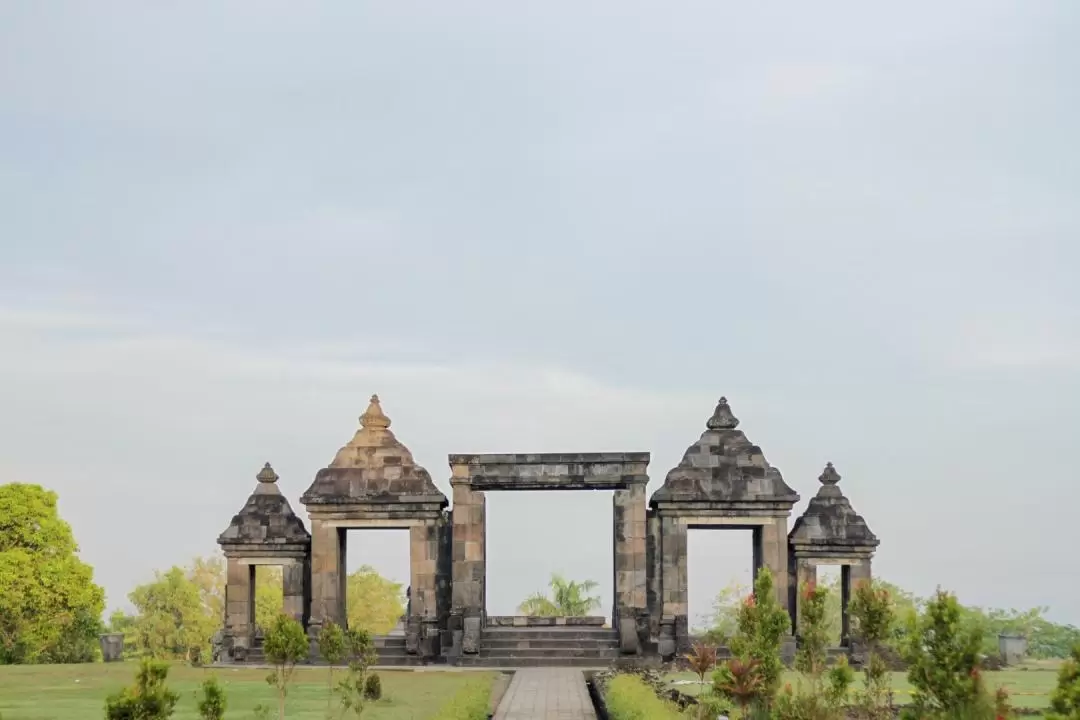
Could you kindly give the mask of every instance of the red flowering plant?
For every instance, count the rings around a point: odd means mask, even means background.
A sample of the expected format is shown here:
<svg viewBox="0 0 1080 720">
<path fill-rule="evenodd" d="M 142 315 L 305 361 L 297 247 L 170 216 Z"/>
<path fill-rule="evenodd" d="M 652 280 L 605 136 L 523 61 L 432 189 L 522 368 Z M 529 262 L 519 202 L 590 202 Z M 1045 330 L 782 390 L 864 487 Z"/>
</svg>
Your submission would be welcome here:
<svg viewBox="0 0 1080 720">
<path fill-rule="evenodd" d="M 869 720 L 890 720 L 894 717 L 893 696 L 888 670 L 882 654 L 892 630 L 895 619 L 895 610 L 888 590 L 875 586 L 870 580 L 857 583 L 848 607 L 852 623 L 853 640 L 863 653 L 863 668 L 864 684 L 862 690 L 856 693 L 854 704 L 860 716 Z"/>
<path fill-rule="evenodd" d="M 779 603 L 773 583 L 772 575 L 768 568 L 762 568 L 755 578 L 753 594 L 747 597 L 737 611 L 737 630 L 729 643 L 734 659 L 720 666 L 714 676 L 714 685 L 717 691 L 739 701 L 724 688 L 730 686 L 735 661 L 739 670 L 749 670 L 757 679 L 753 686 L 753 704 L 764 707 L 771 706 L 778 689 L 783 668 L 780 657 L 780 652 L 783 639 L 790 629 L 790 620 L 787 612 Z"/>
<path fill-rule="evenodd" d="M 789 684 L 778 698 L 773 712 L 777 720 L 842 720 L 845 715 L 845 706 L 848 690 L 853 680 L 854 674 L 844 657 L 831 667 L 827 665 L 829 636 L 826 616 L 827 590 L 811 582 L 800 587 L 799 622 L 799 646 L 794 665 L 801 675 L 795 690 Z"/>
</svg>

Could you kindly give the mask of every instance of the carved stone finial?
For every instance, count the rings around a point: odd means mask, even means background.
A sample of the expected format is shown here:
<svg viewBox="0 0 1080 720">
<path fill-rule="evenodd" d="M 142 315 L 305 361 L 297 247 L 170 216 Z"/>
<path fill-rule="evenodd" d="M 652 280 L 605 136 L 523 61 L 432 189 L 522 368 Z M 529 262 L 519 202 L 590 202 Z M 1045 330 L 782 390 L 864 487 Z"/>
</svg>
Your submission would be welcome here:
<svg viewBox="0 0 1080 720">
<path fill-rule="evenodd" d="M 837 472 L 831 462 L 828 462 L 825 467 L 822 474 L 819 476 L 819 480 L 823 485 L 830 486 L 834 486 L 841 480 L 841 476 Z"/>
<path fill-rule="evenodd" d="M 256 477 L 260 483 L 275 483 L 279 478 L 268 461 L 261 470 Z"/>
<path fill-rule="evenodd" d="M 721 397 L 713 414 L 706 423 L 707 428 L 715 430 L 720 429 L 733 429 L 738 426 L 739 421 L 732 413 L 727 401 L 726 397 Z"/>
<path fill-rule="evenodd" d="M 385 415 L 381 407 L 378 395 L 372 395 L 369 406 L 360 418 L 360 423 L 363 428 L 389 428 L 391 424 L 391 420 Z"/>
</svg>

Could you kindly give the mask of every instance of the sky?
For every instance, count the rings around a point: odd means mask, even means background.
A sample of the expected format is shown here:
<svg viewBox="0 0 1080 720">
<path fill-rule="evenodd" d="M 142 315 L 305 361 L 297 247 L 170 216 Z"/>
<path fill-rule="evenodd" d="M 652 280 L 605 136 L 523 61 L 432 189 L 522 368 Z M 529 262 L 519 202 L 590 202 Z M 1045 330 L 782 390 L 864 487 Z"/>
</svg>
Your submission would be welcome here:
<svg viewBox="0 0 1080 720">
<path fill-rule="evenodd" d="M 973 605 L 1050 606 L 1051 617 L 1080 624 L 1076 442 L 1080 428 L 1080 216 L 1080 6 L 1070 0 L 876 3 L 582 2 L 117 2 L 0 4 L 0 482 L 33 482 L 52 488 L 113 608 L 154 572 L 216 551 L 215 540 L 255 486 L 255 473 L 269 460 L 300 517 L 299 495 L 353 433 L 370 395 L 378 392 L 396 433 L 448 494 L 449 452 L 651 451 L 651 492 L 700 434 L 719 396 L 727 395 L 743 429 L 807 502 L 827 460 L 843 475 L 841 487 L 881 540 L 874 573 L 923 595 L 942 585 Z M 489 613 L 508 614 L 554 572 L 599 581 L 604 613 L 612 602 L 611 493 L 489 493 Z M 749 577 L 749 534 L 697 531 L 690 537 L 691 616 L 702 616 L 721 587 Z M 407 582 L 407 537 L 390 531 L 350 534 L 349 567 L 365 563 Z"/>
</svg>

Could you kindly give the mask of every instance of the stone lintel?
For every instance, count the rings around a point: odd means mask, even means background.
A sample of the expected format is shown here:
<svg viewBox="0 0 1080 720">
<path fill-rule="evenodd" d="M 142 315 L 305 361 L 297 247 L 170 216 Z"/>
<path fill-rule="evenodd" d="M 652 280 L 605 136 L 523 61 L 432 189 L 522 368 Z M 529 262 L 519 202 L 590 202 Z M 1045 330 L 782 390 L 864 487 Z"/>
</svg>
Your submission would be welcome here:
<svg viewBox="0 0 1080 720">
<path fill-rule="evenodd" d="M 343 519 L 327 519 L 323 521 L 326 527 L 353 529 L 407 529 L 418 526 L 425 526 L 434 521 L 427 519 L 403 517 L 399 518 L 365 518 Z"/>
<path fill-rule="evenodd" d="M 357 509 L 370 508 L 385 512 L 387 508 L 397 508 L 402 506 L 417 505 L 428 507 L 433 507 L 435 512 L 449 505 L 447 498 L 441 495 L 384 495 L 364 497 L 360 500 L 346 496 L 322 496 L 301 498 L 303 503 L 309 508 L 309 513 L 320 512 L 334 512 L 322 508 L 342 508 L 343 513 Z"/>
<path fill-rule="evenodd" d="M 449 455 L 449 465 L 469 465 L 474 466 L 497 465 L 537 465 L 560 464 L 601 464 L 650 463 L 650 452 L 597 452 L 595 453 L 566 453 L 456 454 Z"/>
<path fill-rule="evenodd" d="M 748 517 L 738 516 L 692 516 L 676 515 L 677 521 L 691 529 L 711 528 L 716 529 L 750 529 L 767 525 L 771 525 L 777 522 L 777 518 L 769 516 Z"/>
<path fill-rule="evenodd" d="M 653 499 L 651 503 L 653 509 L 662 517 L 725 518 L 786 518 L 790 516 L 793 503 L 781 502 L 718 502 L 714 501 L 704 502 L 657 501 Z"/>
<path fill-rule="evenodd" d="M 258 559 L 257 563 L 253 562 L 247 564 L 288 564 L 294 561 L 303 561 L 308 557 L 310 544 L 281 544 L 277 545 L 263 544 L 222 544 L 222 550 L 227 559 L 235 559 L 240 562 L 247 562 L 247 559 Z"/>
<path fill-rule="evenodd" d="M 815 561 L 819 564 L 824 564 L 824 560 L 834 559 L 840 561 L 835 564 L 843 564 L 848 561 L 857 561 L 872 558 L 876 550 L 876 546 L 866 545 L 844 545 L 840 544 L 818 545 L 809 545 L 798 543 L 790 543 L 792 555 L 798 560 Z"/>
<path fill-rule="evenodd" d="M 332 504 L 308 506 L 308 512 L 312 520 L 320 520 L 325 522 L 361 520 L 426 520 L 435 521 L 442 517 L 442 507 L 439 503 L 406 502 L 401 504 L 376 504 L 364 503 Z"/>
<path fill-rule="evenodd" d="M 282 566 L 284 567 L 289 566 L 300 565 L 305 562 L 306 557 L 257 556 L 255 555 L 246 555 L 242 556 L 226 556 L 230 559 L 241 565 Z"/>
<path fill-rule="evenodd" d="M 606 490 L 623 489 L 648 483 L 647 467 L 650 453 L 550 453 L 546 454 L 509 454 L 449 455 L 452 471 L 451 486 L 469 485 L 475 490 Z"/>
</svg>

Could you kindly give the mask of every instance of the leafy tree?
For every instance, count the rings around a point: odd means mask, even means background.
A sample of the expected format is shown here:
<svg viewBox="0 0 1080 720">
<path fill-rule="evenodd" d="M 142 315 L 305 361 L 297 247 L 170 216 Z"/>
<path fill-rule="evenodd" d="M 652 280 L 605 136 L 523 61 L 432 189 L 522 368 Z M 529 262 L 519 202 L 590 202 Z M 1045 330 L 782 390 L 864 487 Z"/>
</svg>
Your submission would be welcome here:
<svg viewBox="0 0 1080 720">
<path fill-rule="evenodd" d="M 104 608 L 104 590 L 93 582 L 92 568 L 77 557 L 78 548 L 69 525 L 59 517 L 56 494 L 37 485 L 12 483 L 0 487 L 0 664 L 46 662 L 83 662 L 93 659 L 97 653 L 97 637 L 102 627 L 100 618 Z"/>
<path fill-rule="evenodd" d="M 347 577 L 347 614 L 349 627 L 362 629 L 372 635 L 384 635 L 394 628 L 405 611 L 403 586 L 383 577 L 371 566 L 362 566 Z"/>
<path fill-rule="evenodd" d="M 844 657 L 831 668 L 827 668 L 829 637 L 827 622 L 827 588 L 809 582 L 799 589 L 801 596 L 799 615 L 799 646 L 794 664 L 801 676 L 797 691 L 788 684 L 776 701 L 775 714 L 779 720 L 841 720 L 844 716 L 844 703 L 854 674 Z"/>
<path fill-rule="evenodd" d="M 333 677 L 334 667 L 344 661 L 347 653 L 345 633 L 340 626 L 330 620 L 322 628 L 318 637 L 318 644 L 320 655 L 328 665 L 328 691 L 327 706 L 329 715 L 330 704 L 334 689 Z"/>
<path fill-rule="evenodd" d="M 219 621 L 224 617 L 224 608 L 226 577 L 225 561 L 221 555 L 209 557 L 196 556 L 187 570 L 187 576 L 196 586 L 200 600 L 207 614 Z"/>
<path fill-rule="evenodd" d="M 264 639 L 263 650 L 267 661 L 274 666 L 274 670 L 267 678 L 267 682 L 277 690 L 279 702 L 279 718 L 285 719 L 285 703 L 288 687 L 292 679 L 296 664 L 308 657 L 310 648 L 308 639 L 301 624 L 289 616 L 283 614 L 278 616 L 266 631 Z"/>
<path fill-rule="evenodd" d="M 283 578 L 282 569 L 278 566 L 256 566 L 255 581 L 255 621 L 257 628 L 264 631 L 273 624 L 277 617 L 284 612 Z"/>
<path fill-rule="evenodd" d="M 1058 684 L 1051 696 L 1050 711 L 1046 716 L 1047 720 L 1080 720 L 1080 642 L 1072 650 L 1070 658 L 1066 660 L 1059 671 Z"/>
<path fill-rule="evenodd" d="M 601 606 L 600 597 L 588 595 L 599 586 L 595 581 L 587 580 L 580 582 L 567 580 L 558 574 L 553 574 L 548 584 L 552 592 L 552 598 L 545 596 L 542 592 L 538 592 L 527 598 L 519 607 L 519 611 L 525 615 L 549 617 L 575 617 L 586 616 Z"/>
<path fill-rule="evenodd" d="M 864 688 L 857 697 L 856 704 L 861 716 L 871 720 L 891 720 L 893 716 L 893 697 L 887 665 L 882 656 L 882 650 L 890 637 L 895 620 L 895 613 L 890 592 L 875 582 L 863 582 L 856 585 L 848 608 L 853 621 L 853 638 L 863 649 L 866 655 L 863 671 L 864 677 Z"/>
<path fill-rule="evenodd" d="M 909 627 L 903 651 L 904 658 L 909 664 L 908 679 L 913 688 L 911 708 L 905 713 L 912 718 L 954 717 L 959 712 L 973 718 L 994 718 L 995 708 L 983 684 L 979 667 L 980 651 L 983 639 L 981 628 L 964 623 L 962 609 L 955 596 L 939 589 L 926 604 L 925 610 L 919 617 L 908 619 Z"/>
<path fill-rule="evenodd" d="M 200 685 L 202 694 L 197 703 L 199 714 L 202 720 L 223 720 L 227 706 L 227 699 L 224 690 L 215 677 L 211 676 Z"/>
<path fill-rule="evenodd" d="M 136 587 L 129 595 L 129 599 L 138 611 L 135 626 L 139 647 L 153 657 L 182 657 L 190 661 L 198 659 L 221 620 L 210 615 L 203 603 L 198 586 L 193 582 L 183 568 L 175 566 L 164 573 L 155 573 L 155 581 Z"/>
<path fill-rule="evenodd" d="M 754 704 L 769 705 L 777 693 L 783 668 L 780 655 L 783 638 L 790 630 L 790 619 L 786 610 L 780 606 L 775 594 L 772 575 L 768 568 L 764 567 L 757 574 L 754 585 L 754 593 L 746 598 L 739 608 L 737 619 L 737 631 L 730 641 L 730 648 L 739 668 L 743 669 L 750 668 L 759 681 L 753 700 Z M 736 664 L 731 661 L 720 667 L 714 675 L 714 683 L 719 690 L 730 693 L 726 688 L 731 688 Z"/>
<path fill-rule="evenodd" d="M 357 717 L 361 716 L 369 700 L 378 699 L 371 696 L 376 692 L 375 686 L 369 686 L 370 677 L 367 673 L 377 657 L 371 635 L 361 628 L 349 628 L 345 634 L 345 643 L 348 666 L 347 676 L 340 681 L 338 688 L 342 713 L 351 713 Z M 379 682 L 377 691 L 381 697 L 381 684 Z"/>
<path fill-rule="evenodd" d="M 169 668 L 166 662 L 144 658 L 137 673 L 135 685 L 108 696 L 105 704 L 107 720 L 165 720 L 171 717 L 179 698 L 178 694 L 168 689 L 165 684 Z"/>
<path fill-rule="evenodd" d="M 737 631 L 737 622 L 738 610 L 744 598 L 750 593 L 751 589 L 737 582 L 732 582 L 722 589 L 714 600 L 711 613 L 707 619 L 707 627 L 704 633 L 704 638 L 706 642 L 716 645 L 727 645 L 730 639 Z"/>
</svg>

